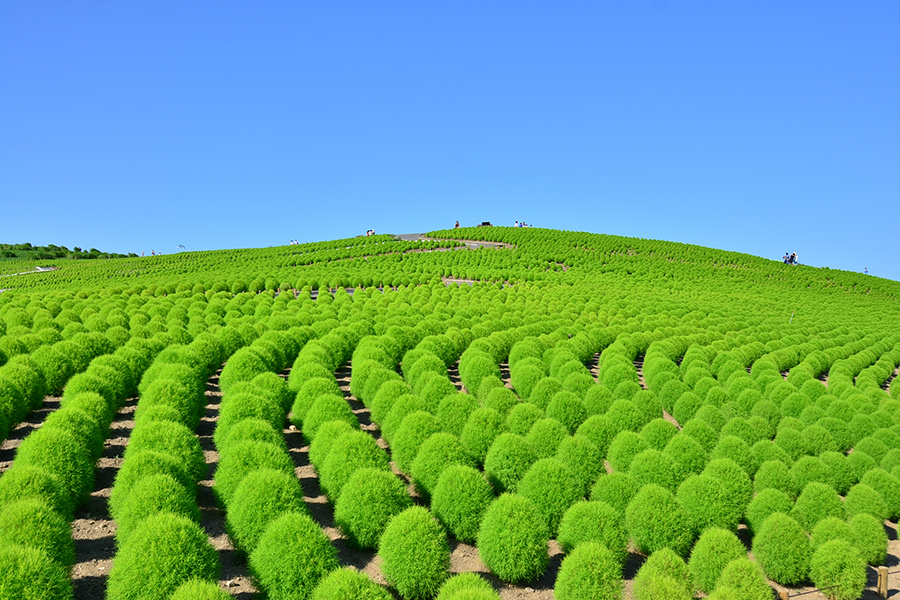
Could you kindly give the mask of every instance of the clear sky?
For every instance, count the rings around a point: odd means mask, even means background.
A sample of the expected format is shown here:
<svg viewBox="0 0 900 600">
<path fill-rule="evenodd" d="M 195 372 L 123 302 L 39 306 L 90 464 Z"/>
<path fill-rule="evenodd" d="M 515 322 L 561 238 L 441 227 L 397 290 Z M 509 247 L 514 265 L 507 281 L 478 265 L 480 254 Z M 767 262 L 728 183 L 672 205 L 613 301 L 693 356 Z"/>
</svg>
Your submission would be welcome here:
<svg viewBox="0 0 900 600">
<path fill-rule="evenodd" d="M 354 236 L 374 227 L 377 233 L 412 233 L 484 220 L 687 242 L 778 259 L 796 250 L 802 263 L 859 271 L 900 280 L 897 226 L 900 207 L 900 4 L 895 0 L 726 2 L 675 0 L 612 2 L 457 1 L 453 2 L 205 2 L 34 1 L 0 3 L 0 242 L 94 247 L 111 252 L 174 252 L 180 243 L 192 250 L 278 245 Z"/>
</svg>

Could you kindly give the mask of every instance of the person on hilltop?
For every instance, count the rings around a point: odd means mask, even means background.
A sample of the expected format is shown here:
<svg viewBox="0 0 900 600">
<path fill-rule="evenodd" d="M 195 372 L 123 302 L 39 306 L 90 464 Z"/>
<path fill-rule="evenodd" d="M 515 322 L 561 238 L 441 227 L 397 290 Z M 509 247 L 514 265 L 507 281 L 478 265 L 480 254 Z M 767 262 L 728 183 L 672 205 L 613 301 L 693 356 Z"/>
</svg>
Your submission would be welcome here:
<svg viewBox="0 0 900 600">
<path fill-rule="evenodd" d="M 795 251 L 791 256 L 791 264 L 795 265 L 795 266 L 799 264 L 798 257 L 797 253 Z"/>
<path fill-rule="evenodd" d="M 518 228 L 520 226 L 518 221 L 516 219 L 514 226 L 514 227 Z"/>
<path fill-rule="evenodd" d="M 455 224 L 455 227 L 453 228 L 457 229 L 461 227 L 460 226 L 458 219 Z"/>
</svg>

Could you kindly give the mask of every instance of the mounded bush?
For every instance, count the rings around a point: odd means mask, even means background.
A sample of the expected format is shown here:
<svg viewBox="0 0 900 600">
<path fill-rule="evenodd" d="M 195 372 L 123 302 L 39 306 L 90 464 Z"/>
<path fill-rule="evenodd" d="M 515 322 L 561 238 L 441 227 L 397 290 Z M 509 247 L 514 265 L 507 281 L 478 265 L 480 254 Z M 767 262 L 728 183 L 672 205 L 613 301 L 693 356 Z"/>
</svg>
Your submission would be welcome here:
<svg viewBox="0 0 900 600">
<path fill-rule="evenodd" d="M 110 515 L 117 521 L 116 540 L 120 547 L 126 543 L 129 537 L 145 518 L 161 512 L 168 512 L 186 517 L 198 523 L 200 517 L 193 490 L 189 490 L 180 482 L 170 475 L 163 473 L 157 473 L 140 479 L 134 483 L 121 503 L 115 505 L 115 510 L 111 510 Z"/>
<path fill-rule="evenodd" d="M 382 571 L 386 579 L 404 598 L 417 599 L 433 597 L 447 578 L 450 564 L 450 552 L 445 533 L 439 522 L 423 507 L 414 506 L 407 509 L 392 518 L 380 539 L 378 551 L 382 559 Z"/>
<path fill-rule="evenodd" d="M 610 390 L 602 385 L 591 385 L 588 389 L 584 396 L 583 403 L 589 415 L 604 415 L 615 400 L 615 398 Z"/>
<path fill-rule="evenodd" d="M 186 473 L 191 477 L 194 482 L 202 480 L 206 476 L 207 468 L 199 440 L 194 433 L 182 424 L 169 421 L 148 422 L 133 431 L 126 448 L 124 457 L 126 461 L 132 455 L 144 450 L 150 450 L 169 454 L 183 465 Z"/>
<path fill-rule="evenodd" d="M 494 409 L 505 419 L 512 408 L 521 402 L 513 391 L 503 386 L 501 381 L 500 386 L 494 387 L 485 395 L 482 392 L 480 387 L 479 394 L 483 399 L 482 403 L 484 407 Z M 487 380 L 484 380 L 481 387 L 485 387 Z"/>
<path fill-rule="evenodd" d="M 477 545 L 480 557 L 488 568 L 500 579 L 512 583 L 531 581 L 537 579 L 544 571 L 548 562 L 547 545 L 549 538 L 546 522 L 539 509 L 531 500 L 520 495 L 507 493 L 502 495 L 491 503 L 486 512 L 477 536 Z"/>
<path fill-rule="evenodd" d="M 379 447 L 373 437 L 359 429 L 342 435 L 335 440 L 320 470 L 320 483 L 322 488 L 332 501 L 336 503 L 340 499 L 341 489 L 357 469 L 368 467 L 386 471 L 390 470 L 388 457 L 384 450 Z"/>
<path fill-rule="evenodd" d="M 230 535 L 238 548 L 249 554 L 253 551 L 267 526 L 285 512 L 304 512 L 306 509 L 301 488 L 294 474 L 267 468 L 262 468 L 250 472 L 241 480 L 227 508 L 226 521 Z"/>
<path fill-rule="evenodd" d="M 789 496 L 782 491 L 771 488 L 767 488 L 757 493 L 745 511 L 744 519 L 753 534 L 757 533 L 766 519 L 773 514 L 778 513 L 789 514 L 792 508 L 793 504 Z"/>
<path fill-rule="evenodd" d="M 431 496 L 431 510 L 446 528 L 460 541 L 471 543 L 476 539 L 481 522 L 485 512 L 494 498 L 491 486 L 480 472 L 470 466 L 457 464 L 446 467 L 441 474 Z"/>
<path fill-rule="evenodd" d="M 816 456 L 802 456 L 791 466 L 791 472 L 798 485 L 798 489 L 803 489 L 810 482 L 817 481 L 825 483 L 826 473 L 826 468 Z"/>
<path fill-rule="evenodd" d="M 739 600 L 772 600 L 772 589 L 768 584 L 763 573 L 758 565 L 744 556 L 731 561 L 721 573 L 717 586 L 710 598 L 714 596 L 721 599 L 733 597 Z M 722 589 L 722 593 L 716 594 Z"/>
<path fill-rule="evenodd" d="M 723 459 L 728 459 L 732 460 L 737 464 L 752 478 L 758 467 L 755 461 L 749 445 L 742 439 L 736 436 L 730 435 L 723 435 L 710 454 L 710 460 Z"/>
<path fill-rule="evenodd" d="M 508 491 L 514 491 L 519 481 L 532 464 L 537 460 L 537 456 L 531 446 L 522 436 L 511 433 L 503 433 L 496 438 L 485 456 L 484 471 L 495 490 L 499 492 Z"/>
<path fill-rule="evenodd" d="M 798 492 L 797 482 L 791 469 L 781 461 L 777 460 L 770 460 L 761 464 L 754 477 L 754 489 L 758 493 L 766 489 L 773 489 L 784 493 L 791 498 L 795 498 Z"/>
<path fill-rule="evenodd" d="M 217 447 L 220 453 L 225 453 L 236 444 L 246 440 L 251 440 L 273 444 L 280 447 L 287 453 L 287 448 L 282 432 L 275 430 L 269 422 L 255 417 L 250 417 L 235 423 L 224 436 Z"/>
<path fill-rule="evenodd" d="M 414 461 L 422 444 L 433 434 L 440 432 L 440 427 L 436 418 L 429 412 L 422 410 L 418 410 L 406 416 L 391 441 L 391 456 L 399 469 L 406 473 L 410 473 Z"/>
<path fill-rule="evenodd" d="M 0 506 L 5 506 L 21 499 L 37 499 L 43 501 L 67 520 L 71 520 L 74 509 L 73 502 L 59 478 L 45 469 L 35 466 L 28 466 L 15 463 L 0 477 Z"/>
<path fill-rule="evenodd" d="M 861 597 L 866 585 L 866 563 L 853 545 L 844 540 L 837 539 L 825 543 L 814 552 L 810 564 L 810 577 L 813 583 L 817 588 L 825 590 L 826 596 L 834 600 L 855 600 Z"/>
<path fill-rule="evenodd" d="M 69 600 L 73 599 L 72 583 L 66 568 L 54 560 L 45 552 L 40 549 L 12 544 L 5 544 L 0 547 L 0 571 L 3 575 L 0 579 L 0 597 L 5 599 L 26 600 Z"/>
<path fill-rule="evenodd" d="M 881 494 L 887 506 L 888 514 L 889 518 L 894 520 L 900 517 L 900 480 L 883 469 L 877 468 L 867 471 L 860 479 L 860 483 L 870 486 Z M 850 456 L 856 453 L 855 450 Z"/>
<path fill-rule="evenodd" d="M 477 401 L 472 395 L 461 393 L 457 393 L 447 396 L 441 400 L 435 415 L 442 430 L 458 437 L 462 432 L 469 417 L 479 406 Z"/>
<path fill-rule="evenodd" d="M 881 494 L 868 485 L 860 483 L 850 488 L 844 499 L 844 507 L 846 514 L 846 518 L 849 519 L 858 514 L 869 514 L 877 518 L 878 520 L 883 521 L 888 517 L 888 511 L 887 506 Z"/>
<path fill-rule="evenodd" d="M 91 416 L 75 408 L 70 407 L 52 412 L 44 421 L 41 429 L 50 430 L 61 430 L 75 436 L 93 462 L 103 453 L 106 425 L 98 426 Z"/>
<path fill-rule="evenodd" d="M 544 412 L 535 405 L 528 402 L 522 402 L 512 407 L 509 411 L 506 418 L 506 426 L 510 432 L 520 435 L 526 435 L 537 421 L 545 417 Z"/>
<path fill-rule="evenodd" d="M 140 481 L 156 474 L 165 474 L 174 478 L 193 494 L 194 488 L 194 482 L 184 469 L 184 465 L 175 458 L 168 454 L 149 450 L 144 450 L 129 456 L 128 460 L 123 462 L 117 473 L 109 498 L 109 509 L 111 515 L 115 515 L 124 503 L 132 488 Z"/>
<path fill-rule="evenodd" d="M 560 444 L 568 435 L 567 428 L 553 418 L 544 418 L 535 422 L 525 437 L 526 442 L 530 445 L 538 458 L 548 458 L 553 456 L 557 451 Z"/>
<path fill-rule="evenodd" d="M 333 570 L 320 580 L 310 596 L 311 600 L 391 600 L 392 596 L 387 590 L 373 581 L 363 573 L 349 568 L 339 568 Z"/>
<path fill-rule="evenodd" d="M 194 579 L 181 584 L 175 591 L 169 600 L 228 600 L 231 598 L 230 594 L 219 588 L 217 582 L 205 581 L 198 579 Z"/>
<path fill-rule="evenodd" d="M 849 522 L 850 540 L 860 553 L 862 557 L 869 565 L 876 566 L 883 564 L 886 556 L 888 539 L 883 523 L 871 515 L 863 513 L 855 515 Z"/>
<path fill-rule="evenodd" d="M 704 470 L 703 474 L 712 476 L 719 480 L 721 489 L 733 514 L 742 514 L 745 510 L 752 498 L 753 492 L 753 484 L 746 472 L 730 459 L 716 459 L 710 461 Z"/>
<path fill-rule="evenodd" d="M 819 482 L 812 482 L 805 487 L 797 499 L 790 516 L 794 518 L 803 526 L 806 531 L 811 531 L 821 519 L 831 516 L 843 518 L 845 514 L 842 502 L 839 496 L 831 487 Z"/>
<path fill-rule="evenodd" d="M 30 466 L 43 469 L 57 477 L 65 489 L 72 506 L 77 505 L 92 490 L 94 479 L 94 466 L 90 455 L 85 452 L 82 445 L 74 434 L 62 429 L 40 429 L 25 437 L 17 451 L 15 460 L 16 466 Z"/>
<path fill-rule="evenodd" d="M 331 421 L 345 421 L 352 427 L 358 427 L 359 423 L 355 414 L 344 398 L 329 394 L 318 397 L 307 412 L 302 422 L 302 433 L 307 442 L 311 443 L 315 438 L 318 430 L 324 423 Z"/>
<path fill-rule="evenodd" d="M 627 507 L 640 488 L 639 484 L 629 475 L 625 473 L 615 472 L 610 474 L 602 474 L 591 489 L 590 497 L 591 501 L 601 501 L 611 506 L 624 516 Z"/>
<path fill-rule="evenodd" d="M 554 395 L 552 399 L 546 407 L 546 413 L 547 417 L 554 419 L 564 425 L 569 433 L 574 433 L 577 429 L 586 419 L 589 415 L 585 405 L 579 397 L 570 391 L 560 391 Z"/>
<path fill-rule="evenodd" d="M 226 453 L 222 455 L 215 473 L 213 491 L 225 507 L 229 506 L 232 498 L 243 478 L 253 471 L 264 468 L 269 468 L 288 474 L 293 474 L 294 466 L 290 456 L 277 446 L 263 442 L 251 441 L 244 441 L 234 446 Z"/>
<path fill-rule="evenodd" d="M 355 546 L 361 548 L 375 548 L 390 519 L 410 506 L 412 502 L 402 481 L 388 471 L 369 468 L 364 468 L 356 471 L 346 483 L 334 510 L 335 522 Z"/>
<path fill-rule="evenodd" d="M 710 452 L 715 446 L 718 440 L 718 434 L 716 429 L 709 425 L 707 421 L 695 418 L 682 426 L 681 433 L 694 439 L 703 447 L 706 452 Z"/>
<path fill-rule="evenodd" d="M 483 577 L 477 573 L 473 572 L 464 572 L 453 576 L 446 580 L 441 587 L 435 600 L 499 600 L 499 596 L 489 582 Z"/>
<path fill-rule="evenodd" d="M 199 423 L 202 411 L 205 407 L 205 398 L 202 388 L 192 381 L 188 383 L 164 376 L 161 376 L 148 385 L 141 395 L 138 407 L 138 412 L 160 405 L 166 406 L 175 410 L 179 417 L 179 422 L 185 425 L 189 430 L 194 430 Z"/>
<path fill-rule="evenodd" d="M 219 573 L 218 554 L 210 544 L 204 529 L 186 517 L 163 512 L 145 518 L 117 553 L 109 576 L 106 596 L 108 600 L 164 600 L 170 597 L 181 584 L 192 579 L 217 581 Z"/>
<path fill-rule="evenodd" d="M 325 533 L 321 530 L 314 520 L 304 512 L 286 512 L 269 524 L 248 560 L 249 566 L 269 600 L 304 600 L 312 596 L 313 591 L 328 574 L 340 567 L 336 550 Z"/>
<path fill-rule="evenodd" d="M 320 469 L 334 441 L 343 434 L 358 430 L 344 421 L 331 421 L 324 424 L 320 427 L 315 440 L 310 444 L 309 451 L 309 458 L 311 463 L 318 469 Z"/>
<path fill-rule="evenodd" d="M 708 460 L 708 455 L 706 450 L 692 437 L 682 433 L 678 433 L 668 442 L 663 450 L 663 452 L 672 457 L 677 462 L 684 477 L 702 472 Z"/>
<path fill-rule="evenodd" d="M 656 418 L 650 422 L 641 429 L 640 434 L 650 445 L 653 448 L 660 451 L 664 449 L 669 442 L 678 432 L 678 428 L 668 421 L 662 418 Z"/>
<path fill-rule="evenodd" d="M 692 549 L 688 563 L 688 569 L 695 587 L 703 592 L 710 593 L 715 587 L 723 570 L 732 560 L 746 556 L 746 549 L 733 532 L 717 527 L 710 527 L 702 533 Z"/>
<path fill-rule="evenodd" d="M 596 446 L 598 451 L 601 455 L 606 456 L 610 445 L 618 432 L 618 428 L 614 422 L 608 417 L 604 415 L 593 415 L 586 420 L 576 431 L 576 435 L 582 435 L 589 439 Z"/>
<path fill-rule="evenodd" d="M 631 537 L 642 552 L 651 553 L 666 547 L 670 548 L 682 556 L 686 555 L 693 540 L 693 530 L 690 518 L 671 492 L 658 485 L 649 484 L 642 487 L 628 505 L 625 514 L 625 523 Z"/>
<path fill-rule="evenodd" d="M 651 448 L 641 452 L 632 459 L 627 472 L 641 485 L 649 483 L 654 483 L 663 487 L 674 493 L 684 477 L 679 464 L 670 456 L 658 450 Z"/>
<path fill-rule="evenodd" d="M 35 548 L 44 551 L 53 561 L 67 568 L 71 568 L 75 561 L 75 548 L 70 525 L 66 519 L 45 502 L 36 498 L 25 498 L 4 505 L 0 514 L 0 547 L 13 544 Z"/>
<path fill-rule="evenodd" d="M 692 597 L 691 577 L 687 566 L 682 558 L 670 548 L 661 548 L 651 554 L 641 567 L 634 579 L 634 594 L 636 599 L 640 600 L 661 599 L 665 597 L 686 599 Z M 662 592 L 668 592 L 668 597 Z M 671 585 L 674 581 L 674 589 Z"/>
<path fill-rule="evenodd" d="M 560 443 L 555 457 L 568 467 L 572 474 L 580 482 L 580 494 L 585 497 L 593 484 L 604 470 L 603 456 L 599 453 L 596 447 L 589 439 L 581 435 L 577 434 L 566 438 Z"/>
<path fill-rule="evenodd" d="M 503 417 L 495 410 L 491 408 L 477 408 L 469 417 L 459 437 L 461 444 L 469 454 L 478 464 L 482 464 L 490 446 L 498 435 L 507 430 Z"/>
<path fill-rule="evenodd" d="M 651 448 L 645 439 L 637 433 L 630 431 L 622 431 L 616 435 L 609 447 L 607 455 L 607 460 L 615 471 L 620 472 L 627 472 L 632 461 L 637 455 L 646 450 Z"/>
<path fill-rule="evenodd" d="M 685 512 L 693 531 L 701 532 L 710 527 L 718 527 L 731 531 L 735 531 L 744 513 L 730 496 L 719 480 L 707 474 L 702 474 L 689 477 L 677 487 L 676 499 Z"/>
<path fill-rule="evenodd" d="M 852 531 L 850 525 L 842 519 L 835 517 L 827 517 L 819 522 L 812 531 L 810 538 L 810 546 L 813 551 L 825 543 L 835 539 L 843 539 L 853 543 Z"/>
<path fill-rule="evenodd" d="M 806 532 L 798 522 L 785 514 L 778 512 L 769 516 L 762 524 L 753 539 L 753 553 L 766 574 L 771 579 L 783 585 L 793 586 L 805 580 L 808 574 L 812 550 Z"/>
<path fill-rule="evenodd" d="M 396 434 L 401 427 L 407 416 L 421 411 L 432 414 L 427 402 L 419 396 L 413 395 L 407 395 L 399 398 L 394 404 L 386 418 L 383 421 L 381 425 L 381 433 L 385 440 L 394 445 Z"/>
<path fill-rule="evenodd" d="M 623 586 L 620 563 L 613 552 L 600 543 L 586 542 L 581 544 L 563 559 L 554 587 L 554 595 L 559 600 L 613 600 L 621 597 Z"/>
<path fill-rule="evenodd" d="M 432 435 L 421 445 L 411 468 L 412 480 L 418 490 L 422 493 L 424 497 L 429 498 L 434 489 L 443 470 L 448 466 L 454 464 L 459 464 L 475 467 L 475 462 L 462 446 L 457 437 L 450 433 L 442 431 Z"/>
<path fill-rule="evenodd" d="M 579 501 L 574 504 L 565 512 L 559 525 L 557 539 L 565 552 L 570 552 L 580 544 L 588 542 L 597 542 L 602 544 L 612 552 L 619 564 L 623 565 L 627 556 L 627 549 L 628 537 L 622 522 L 621 513 L 606 503 L 598 501 Z"/>
<path fill-rule="evenodd" d="M 567 509 L 582 497 L 581 487 L 579 482 L 566 465 L 554 458 L 543 458 L 535 462 L 524 475 L 517 487 L 517 493 L 532 500 L 546 520 L 551 537 L 555 536 L 560 520 Z"/>
</svg>

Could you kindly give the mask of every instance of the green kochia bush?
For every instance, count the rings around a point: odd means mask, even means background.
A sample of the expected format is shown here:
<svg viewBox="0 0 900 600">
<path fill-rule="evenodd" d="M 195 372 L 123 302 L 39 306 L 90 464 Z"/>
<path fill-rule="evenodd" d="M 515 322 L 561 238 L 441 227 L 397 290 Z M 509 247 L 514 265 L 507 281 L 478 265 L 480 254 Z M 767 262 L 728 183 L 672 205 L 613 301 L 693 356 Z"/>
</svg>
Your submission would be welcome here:
<svg viewBox="0 0 900 600">
<path fill-rule="evenodd" d="M 321 469 L 321 467 L 330 450 L 333 443 L 340 435 L 358 430 L 343 421 L 329 421 L 321 426 L 314 441 L 310 444 L 309 451 L 309 457 L 310 461 L 317 469 Z"/>
<path fill-rule="evenodd" d="M 302 422 L 302 430 L 304 437 L 309 444 L 313 441 L 319 428 L 326 422 L 338 420 L 344 421 L 353 427 L 358 427 L 358 420 L 349 405 L 342 397 L 326 394 L 317 398 L 307 412 Z"/>
<path fill-rule="evenodd" d="M 849 526 L 851 538 L 850 540 L 857 549 L 864 560 L 869 564 L 874 566 L 881 565 L 884 561 L 886 554 L 888 542 L 888 538 L 882 523 L 870 514 L 856 514 L 849 522 Z"/>
<path fill-rule="evenodd" d="M 3 575 L 0 579 L 0 598 L 22 600 L 71 600 L 73 597 L 71 580 L 65 568 L 40 549 L 12 544 L 0 545 L 0 571 Z"/>
<path fill-rule="evenodd" d="M 410 507 L 392 518 L 388 524 L 379 542 L 379 554 L 382 559 L 382 572 L 389 583 L 394 586 L 404 598 L 415 599 L 429 598 L 434 596 L 448 575 L 450 560 L 450 552 L 445 533 L 440 525 L 427 509 L 420 507 Z"/>
<path fill-rule="evenodd" d="M 557 539 L 565 552 L 570 552 L 580 544 L 587 542 L 599 542 L 611 551 L 620 565 L 624 564 L 627 554 L 628 536 L 623 525 L 620 513 L 606 503 L 598 501 L 582 501 L 574 504 L 565 512 L 560 523 L 558 532 Z"/>
<path fill-rule="evenodd" d="M 692 580 L 697 588 L 709 594 L 714 589 L 723 570 L 732 560 L 746 556 L 746 549 L 733 532 L 717 527 L 710 527 L 703 532 L 691 551 L 688 567 Z"/>
<path fill-rule="evenodd" d="M 411 468 L 412 479 L 418 490 L 426 497 L 430 497 L 444 468 L 453 464 L 458 464 L 474 466 L 475 462 L 462 446 L 457 437 L 447 432 L 439 432 L 432 435 L 421 445 Z"/>
<path fill-rule="evenodd" d="M 601 475 L 591 489 L 590 497 L 591 501 L 601 501 L 607 503 L 624 516 L 626 509 L 632 498 L 636 495 L 640 488 L 637 482 L 629 475 L 617 472 L 606 475 Z"/>
<path fill-rule="evenodd" d="M 526 442 L 530 445 L 538 458 L 548 458 L 553 456 L 561 443 L 568 435 L 567 428 L 553 418 L 545 418 L 536 421 L 529 431 L 525 438 Z"/>
<path fill-rule="evenodd" d="M 476 572 L 464 572 L 449 578 L 441 587 L 435 600 L 499 600 L 499 596 L 488 581 Z"/>
<path fill-rule="evenodd" d="M 505 433 L 498 436 L 488 451 L 485 459 L 484 470 L 489 480 L 498 492 L 513 491 L 524 474 L 538 458 L 531 447 L 522 436 L 510 433 Z"/>
<path fill-rule="evenodd" d="M 175 458 L 168 454 L 149 450 L 144 450 L 129 456 L 128 460 L 124 461 L 118 472 L 110 494 L 109 503 L 110 514 L 115 518 L 117 512 L 125 502 L 132 488 L 139 482 L 156 474 L 165 474 L 174 478 L 187 490 L 193 493 L 194 489 L 194 482 L 185 471 L 182 464 Z"/>
<path fill-rule="evenodd" d="M 277 446 L 263 442 L 251 441 L 244 441 L 234 446 L 226 453 L 222 455 L 215 473 L 214 491 L 224 506 L 230 505 L 231 500 L 241 481 L 250 473 L 262 468 L 274 469 L 289 474 L 293 474 L 294 466 L 289 456 Z"/>
<path fill-rule="evenodd" d="M 613 439 L 608 451 L 607 459 L 612 467 L 615 471 L 627 472 L 632 460 L 639 454 L 644 451 L 651 448 L 644 438 L 638 434 L 630 431 L 622 431 Z"/>
<path fill-rule="evenodd" d="M 145 518 L 164 511 L 189 518 L 199 523 L 199 513 L 193 492 L 188 490 L 183 484 L 170 475 L 158 473 L 143 478 L 135 482 L 121 503 L 115 505 L 115 510 L 111 510 L 110 514 L 117 521 L 116 539 L 120 547 L 126 543 L 129 537 Z"/>
<path fill-rule="evenodd" d="M 350 568 L 340 568 L 332 571 L 320 580 L 310 596 L 311 600 L 391 600 L 392 596 L 387 590 L 373 581 L 366 575 Z"/>
<path fill-rule="evenodd" d="M 228 507 L 226 516 L 229 533 L 237 547 L 249 554 L 254 550 L 267 525 L 286 512 L 302 512 L 306 510 L 302 491 L 296 478 L 292 473 L 266 468 L 249 472 L 241 481 L 236 490 Z"/>
<path fill-rule="evenodd" d="M 548 560 L 547 545 L 549 537 L 545 519 L 532 501 L 518 494 L 503 494 L 488 507 L 477 536 L 477 545 L 481 559 L 490 570 L 502 580 L 513 583 L 530 581 L 539 577 L 545 570 Z"/>
<path fill-rule="evenodd" d="M 182 424 L 169 421 L 158 421 L 147 423 L 135 429 L 129 439 L 125 454 L 126 462 L 132 455 L 144 450 L 151 450 L 168 454 L 183 464 L 186 472 L 195 482 L 204 478 L 207 468 L 199 440 L 194 433 Z"/>
<path fill-rule="evenodd" d="M 533 404 L 526 402 L 522 402 L 512 407 L 509 411 L 506 418 L 506 425 L 510 432 L 524 436 L 528 433 L 534 424 L 545 416 L 543 411 Z"/>
<path fill-rule="evenodd" d="M 563 559 L 554 588 L 554 595 L 559 600 L 613 600 L 621 597 L 623 585 L 621 574 L 621 565 L 612 551 L 597 542 L 584 542 Z"/>
<path fill-rule="evenodd" d="M 78 504 L 89 492 L 93 485 L 94 477 L 93 462 L 90 455 L 85 452 L 82 445 L 76 436 L 63 429 L 36 430 L 24 439 L 17 452 L 15 462 L 17 466 L 31 466 L 41 468 L 56 476 L 64 487 L 72 505 Z"/>
<path fill-rule="evenodd" d="M 581 485 L 571 472 L 568 467 L 555 458 L 544 458 L 535 462 L 524 475 L 517 487 L 517 493 L 532 500 L 539 509 L 547 522 L 550 535 L 555 536 L 560 520 L 567 509 L 582 497 Z"/>
<path fill-rule="evenodd" d="M 311 597 L 313 591 L 326 574 L 340 567 L 336 550 L 322 530 L 305 512 L 287 512 L 269 524 L 249 558 L 249 567 L 259 581 L 260 586 L 270 600 L 304 600 Z"/>
<path fill-rule="evenodd" d="M 625 514 L 626 526 L 631 536 L 641 551 L 651 553 L 662 548 L 668 547 L 683 556 L 687 553 L 693 540 L 693 530 L 690 519 L 673 494 L 664 488 L 653 484 L 648 484 L 641 488 L 628 505 Z"/>
<path fill-rule="evenodd" d="M 460 442 L 467 452 L 478 464 L 482 464 L 489 448 L 498 435 L 506 430 L 504 419 L 497 411 L 491 408 L 477 408 L 469 417 L 460 435 Z"/>
<path fill-rule="evenodd" d="M 683 478 L 683 473 L 679 465 L 672 457 L 658 450 L 651 448 L 641 452 L 632 459 L 627 472 L 640 484 L 655 483 L 674 493 Z"/>
<path fill-rule="evenodd" d="M 204 531 L 196 523 L 185 517 L 164 512 L 145 518 L 116 555 L 108 580 L 107 600 L 165 600 L 184 582 L 194 578 L 208 581 L 217 581 L 219 572 L 218 554 L 210 544 Z"/>
<path fill-rule="evenodd" d="M 363 468 L 357 470 L 345 484 L 334 511 L 335 522 L 343 531 L 354 545 L 360 548 L 375 548 L 390 519 L 410 506 L 412 502 L 403 483 L 390 472 L 371 468 Z"/>
<path fill-rule="evenodd" d="M 754 537 L 753 542 L 754 555 L 769 578 L 783 585 L 796 585 L 807 578 L 812 550 L 806 532 L 798 522 L 783 513 L 774 513 L 765 520 Z"/>
<path fill-rule="evenodd" d="M 719 480 L 707 474 L 689 476 L 678 488 L 676 494 L 677 501 L 683 509 L 693 529 L 699 532 L 713 526 L 722 528 L 731 531 L 736 531 L 744 512 L 733 500 Z"/>
<path fill-rule="evenodd" d="M 440 427 L 436 418 L 429 412 L 422 410 L 418 410 L 409 414 L 405 417 L 391 440 L 391 452 L 393 460 L 401 471 L 409 473 L 420 448 L 425 441 L 434 434 L 440 432 Z"/>
<path fill-rule="evenodd" d="M 0 506 L 5 506 L 19 500 L 26 499 L 35 499 L 43 501 L 67 520 L 71 520 L 74 508 L 72 501 L 58 477 L 46 470 L 36 466 L 28 466 L 14 462 L 12 466 L 0 478 Z"/>
<path fill-rule="evenodd" d="M 12 544 L 17 544 L 42 550 L 54 561 L 67 568 L 71 568 L 75 561 L 75 549 L 70 526 L 66 519 L 42 500 L 35 498 L 26 498 L 4 505 L 0 514 L 0 547 Z"/>
<path fill-rule="evenodd" d="M 754 534 L 759 531 L 764 521 L 773 514 L 778 513 L 789 514 L 793 505 L 789 497 L 782 491 L 771 488 L 766 488 L 757 494 L 747 507 L 744 517 L 750 531 Z"/>
<path fill-rule="evenodd" d="M 854 546 L 845 540 L 837 539 L 825 543 L 816 550 L 812 557 L 810 565 L 810 577 L 817 588 L 824 589 L 827 597 L 836 600 L 855 600 L 861 596 L 866 586 L 866 564 Z"/>
<path fill-rule="evenodd" d="M 470 466 L 457 464 L 448 466 L 441 474 L 431 496 L 431 510 L 448 530 L 460 541 L 471 543 L 475 540 L 484 514 L 494 497 L 490 486 L 481 473 Z"/>
<path fill-rule="evenodd" d="M 388 457 L 384 450 L 379 447 L 373 437 L 359 430 L 343 434 L 335 440 L 320 470 L 320 484 L 333 503 L 338 501 L 343 487 L 357 469 L 369 467 L 385 471 L 390 470 Z"/>
<path fill-rule="evenodd" d="M 758 565 L 744 556 L 731 561 L 721 573 L 716 589 L 710 597 L 716 596 L 720 598 L 734 598 L 738 600 L 772 600 L 772 589 L 766 581 L 763 573 Z M 729 596 L 724 593 L 720 596 L 715 593 L 721 590 L 730 590 L 733 595 Z"/>
<path fill-rule="evenodd" d="M 831 516 L 843 518 L 845 513 L 841 499 L 831 487 L 818 482 L 812 482 L 805 487 L 798 498 L 790 514 L 794 518 L 803 526 L 806 531 L 811 531 L 821 519 Z"/>
<path fill-rule="evenodd" d="M 844 507 L 848 519 L 858 514 L 864 513 L 874 515 L 879 521 L 884 521 L 888 516 L 888 511 L 887 506 L 881 494 L 866 484 L 858 484 L 850 488 L 849 492 L 845 495 Z"/>
<path fill-rule="evenodd" d="M 268 443 L 280 447 L 287 453 L 287 448 L 282 432 L 275 430 L 269 422 L 255 417 L 250 417 L 239 421 L 229 428 L 217 447 L 220 453 L 227 453 L 229 449 L 241 441 L 250 440 Z"/>
<path fill-rule="evenodd" d="M 589 492 L 590 488 L 604 470 L 603 456 L 599 452 L 596 447 L 589 439 L 582 435 L 576 434 L 563 440 L 557 450 L 556 458 L 568 467 L 580 484 L 580 493 L 583 497 Z"/>
<path fill-rule="evenodd" d="M 634 595 L 637 600 L 651 600 L 667 598 L 682 600 L 689 600 L 692 596 L 691 576 L 687 566 L 681 557 L 670 548 L 661 548 L 651 554 L 641 567 L 634 579 Z"/>
<path fill-rule="evenodd" d="M 231 595 L 219 588 L 217 582 L 205 581 L 198 579 L 194 579 L 181 584 L 172 595 L 169 600 L 229 600 Z"/>
</svg>

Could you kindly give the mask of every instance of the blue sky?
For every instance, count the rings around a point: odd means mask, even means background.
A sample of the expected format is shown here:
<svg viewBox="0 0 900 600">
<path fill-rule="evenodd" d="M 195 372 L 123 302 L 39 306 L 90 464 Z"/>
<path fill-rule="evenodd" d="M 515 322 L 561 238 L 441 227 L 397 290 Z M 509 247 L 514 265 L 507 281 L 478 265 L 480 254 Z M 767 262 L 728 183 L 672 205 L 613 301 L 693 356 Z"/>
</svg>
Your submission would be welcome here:
<svg viewBox="0 0 900 600">
<path fill-rule="evenodd" d="M 180 243 L 193 250 L 274 245 L 354 236 L 372 228 L 381 233 L 409 233 L 486 220 L 686 242 L 776 258 L 795 250 L 804 264 L 863 271 L 900 281 L 896 227 L 900 196 L 900 6 L 895 0 L 726 3 L 657 0 L 649 2 L 186 2 L 4 2 L 0 11 L 0 241 L 101 248 L 118 252 L 173 252 Z"/>
</svg>

